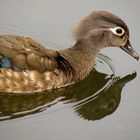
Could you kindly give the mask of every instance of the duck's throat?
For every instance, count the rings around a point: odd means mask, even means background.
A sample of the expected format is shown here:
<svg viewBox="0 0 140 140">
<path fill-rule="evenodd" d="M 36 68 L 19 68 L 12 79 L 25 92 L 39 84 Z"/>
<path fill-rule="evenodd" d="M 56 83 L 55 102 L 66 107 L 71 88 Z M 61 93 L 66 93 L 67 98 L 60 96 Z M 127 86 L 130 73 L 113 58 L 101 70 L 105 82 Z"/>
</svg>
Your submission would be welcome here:
<svg viewBox="0 0 140 140">
<path fill-rule="evenodd" d="M 90 46 L 86 46 L 83 44 L 78 42 L 71 48 L 70 48 L 60 51 L 60 55 L 66 59 L 71 65 L 73 68 L 75 72 L 73 79 L 76 81 L 84 79 L 90 72 L 94 66 L 95 62 L 95 58 L 98 51 L 93 48 L 89 47 Z"/>
</svg>

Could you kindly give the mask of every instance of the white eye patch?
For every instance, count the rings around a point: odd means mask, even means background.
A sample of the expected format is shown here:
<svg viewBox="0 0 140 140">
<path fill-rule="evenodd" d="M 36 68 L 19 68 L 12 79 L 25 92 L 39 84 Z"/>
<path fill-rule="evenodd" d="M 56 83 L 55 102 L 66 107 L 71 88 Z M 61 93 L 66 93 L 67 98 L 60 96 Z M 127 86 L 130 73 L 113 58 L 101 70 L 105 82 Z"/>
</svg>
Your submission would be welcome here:
<svg viewBox="0 0 140 140">
<path fill-rule="evenodd" d="M 125 34 L 125 30 L 121 27 L 115 27 L 113 28 L 109 28 L 110 31 L 113 31 L 111 32 L 118 36 L 123 36 Z"/>
</svg>

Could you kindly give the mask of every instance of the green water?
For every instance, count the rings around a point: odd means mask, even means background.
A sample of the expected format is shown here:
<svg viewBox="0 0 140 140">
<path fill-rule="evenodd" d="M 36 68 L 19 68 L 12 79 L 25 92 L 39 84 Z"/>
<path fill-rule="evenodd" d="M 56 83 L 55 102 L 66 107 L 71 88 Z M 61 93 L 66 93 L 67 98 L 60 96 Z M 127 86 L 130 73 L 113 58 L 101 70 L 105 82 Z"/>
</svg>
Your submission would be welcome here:
<svg viewBox="0 0 140 140">
<path fill-rule="evenodd" d="M 76 84 L 52 92 L 48 92 L 26 95 L 19 95 L 0 93 L 0 140 L 50 140 L 111 140 L 139 140 L 140 136 L 139 132 L 140 126 L 140 115 L 139 108 L 140 104 L 139 100 L 140 96 L 140 89 L 139 85 L 140 81 L 140 63 L 136 61 L 127 54 L 121 50 L 112 48 L 105 48 L 98 56 L 96 60 L 96 65 L 88 76 L 82 81 Z M 60 49 L 68 47 L 74 42 L 72 39 L 71 34 L 73 27 L 77 24 L 80 19 L 95 9 L 103 9 L 114 13 L 122 17 L 126 22 L 130 28 L 131 41 L 134 48 L 140 55 L 140 47 L 139 38 L 140 34 L 139 29 L 140 21 L 138 17 L 140 12 L 139 7 L 139 3 L 137 0 L 131 1 L 127 0 L 125 1 L 117 0 L 119 1 L 111 0 L 107 2 L 99 0 L 92 1 L 80 0 L 75 1 L 73 0 L 69 1 L 65 0 L 58 1 L 40 0 L 35 1 L 31 0 L 20 1 L 16 0 L 10 1 L 6 0 L 4 1 L 0 1 L 0 34 L 6 34 L 4 33 L 23 35 L 28 35 L 44 44 L 49 48 Z"/>
</svg>

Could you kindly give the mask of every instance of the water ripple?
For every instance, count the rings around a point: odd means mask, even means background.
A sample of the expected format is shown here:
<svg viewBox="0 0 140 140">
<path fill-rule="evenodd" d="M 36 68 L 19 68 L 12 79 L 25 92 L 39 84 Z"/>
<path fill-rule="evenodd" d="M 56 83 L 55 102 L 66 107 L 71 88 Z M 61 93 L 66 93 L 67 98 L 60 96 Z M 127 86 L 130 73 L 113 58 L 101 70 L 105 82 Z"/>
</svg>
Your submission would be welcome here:
<svg viewBox="0 0 140 140">
<path fill-rule="evenodd" d="M 124 77 L 120 77 L 116 76 L 116 72 L 113 64 L 111 59 L 106 56 L 102 54 L 98 54 L 96 61 L 95 69 L 92 70 L 88 77 L 76 84 L 57 90 L 56 90 L 51 93 L 44 92 L 39 94 L 25 95 L 4 94 L 0 94 L 0 121 L 9 120 L 27 116 L 40 115 L 45 114 L 47 118 L 50 118 L 59 115 L 64 115 L 68 110 L 73 109 L 77 115 L 85 119 L 90 120 L 97 120 L 103 118 L 108 115 L 114 112 L 117 108 L 120 102 L 122 89 L 126 83 L 130 81 L 136 77 L 136 73 L 129 74 Z M 41 40 L 53 48 L 56 46 L 59 48 L 64 48 L 56 43 L 44 41 L 42 36 L 39 36 L 39 33 L 28 30 L 15 24 L 9 26 L 9 24 L 2 20 L 0 20 L 1 24 L 0 25 L 0 32 L 9 33 L 21 33 L 25 34 L 30 35 Z"/>
</svg>

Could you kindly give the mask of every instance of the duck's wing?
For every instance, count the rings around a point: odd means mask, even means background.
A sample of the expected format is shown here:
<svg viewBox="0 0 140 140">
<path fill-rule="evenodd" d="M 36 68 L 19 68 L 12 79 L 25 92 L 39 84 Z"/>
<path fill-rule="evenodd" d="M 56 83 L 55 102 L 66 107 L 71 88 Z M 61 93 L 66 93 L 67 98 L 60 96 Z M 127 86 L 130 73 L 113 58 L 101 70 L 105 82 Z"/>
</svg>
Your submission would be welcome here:
<svg viewBox="0 0 140 140">
<path fill-rule="evenodd" d="M 58 52 L 54 50 L 50 50 L 46 48 L 36 41 L 28 37 L 24 37 L 9 35 L 1 35 L 0 38 L 0 55 L 4 57 L 4 58 L 8 58 L 8 59 L 13 67 L 15 67 L 21 70 L 25 70 L 28 69 L 40 71 L 42 72 L 47 70 L 52 71 L 58 67 L 57 58 L 59 57 L 59 53 Z"/>
</svg>

